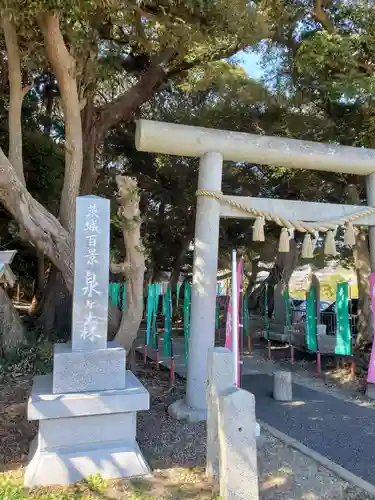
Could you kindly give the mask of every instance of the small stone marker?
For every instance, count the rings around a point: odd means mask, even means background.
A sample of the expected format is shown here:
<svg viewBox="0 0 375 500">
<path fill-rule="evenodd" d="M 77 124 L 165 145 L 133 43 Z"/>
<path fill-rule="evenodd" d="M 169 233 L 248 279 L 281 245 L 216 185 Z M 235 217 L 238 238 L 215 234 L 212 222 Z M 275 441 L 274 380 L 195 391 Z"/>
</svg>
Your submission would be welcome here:
<svg viewBox="0 0 375 500">
<path fill-rule="evenodd" d="M 259 500 L 258 474 L 257 467 L 257 448 L 255 432 L 256 421 L 255 416 L 255 395 L 243 390 L 234 387 L 219 395 L 219 428 L 220 450 L 220 493 L 222 500 Z"/>
<path fill-rule="evenodd" d="M 273 381 L 274 385 L 273 390 L 273 395 L 275 400 L 280 401 L 292 401 L 292 376 L 291 372 L 285 371 L 274 371 Z"/>
<path fill-rule="evenodd" d="M 76 198 L 75 254 L 73 312 L 72 337 L 72 351 L 89 351 L 107 348 L 108 310 L 109 255 L 110 215 L 110 204 L 109 200 L 95 196 L 85 196 Z"/>
<path fill-rule="evenodd" d="M 211 350 L 209 354 L 208 365 L 209 375 L 208 377 L 209 383 L 207 391 L 207 437 L 206 460 L 206 473 L 209 478 L 216 479 L 219 477 L 219 461 L 220 449 L 218 431 L 218 394 L 233 387 L 234 374 L 233 353 L 227 348 L 218 347 Z"/>
</svg>

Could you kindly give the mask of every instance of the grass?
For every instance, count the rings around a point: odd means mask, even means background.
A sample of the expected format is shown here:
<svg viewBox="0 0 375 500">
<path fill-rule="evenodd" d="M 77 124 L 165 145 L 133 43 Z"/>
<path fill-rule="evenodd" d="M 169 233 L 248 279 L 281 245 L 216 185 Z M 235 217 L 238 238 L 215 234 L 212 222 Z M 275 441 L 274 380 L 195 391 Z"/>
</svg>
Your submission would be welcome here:
<svg viewBox="0 0 375 500">
<path fill-rule="evenodd" d="M 0 500 L 98 500 L 102 499 L 135 500 L 182 500 L 186 499 L 197 500 L 219 500 L 219 497 L 214 494 L 211 487 L 205 479 L 203 469 L 193 468 L 191 469 L 178 469 L 159 471 L 152 477 L 144 479 L 124 480 L 118 480 L 108 481 L 102 478 L 100 474 L 89 477 L 87 481 L 83 481 L 67 487 L 48 487 L 29 489 L 23 487 L 23 480 L 22 473 L 0 475 Z"/>
</svg>

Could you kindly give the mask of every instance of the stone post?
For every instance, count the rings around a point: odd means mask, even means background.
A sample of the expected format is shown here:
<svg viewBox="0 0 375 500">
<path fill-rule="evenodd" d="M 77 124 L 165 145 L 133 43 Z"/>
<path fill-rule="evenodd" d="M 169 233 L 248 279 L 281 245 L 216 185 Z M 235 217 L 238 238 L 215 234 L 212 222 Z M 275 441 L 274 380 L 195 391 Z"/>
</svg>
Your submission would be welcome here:
<svg viewBox="0 0 375 500">
<path fill-rule="evenodd" d="M 72 343 L 60 343 L 55 345 L 54 354 L 53 392 L 57 394 L 71 392 L 80 392 L 96 390 L 124 389 L 126 384 L 125 367 L 126 354 L 124 349 L 117 345 L 107 341 L 108 319 L 109 248 L 110 218 L 110 201 L 100 197 L 90 195 L 76 198 L 76 204 L 74 284 L 72 326 Z"/>
<path fill-rule="evenodd" d="M 220 451 L 218 429 L 218 395 L 224 391 L 234 387 L 233 381 L 234 377 L 234 371 L 233 354 L 229 349 L 219 347 L 211 350 L 209 354 L 209 362 L 208 366 L 209 378 L 207 393 L 207 407 L 208 411 L 207 420 L 207 438 L 206 461 L 206 474 L 211 479 L 218 479 L 219 475 L 219 459 Z"/>
<path fill-rule="evenodd" d="M 291 372 L 285 371 L 275 371 L 273 378 L 274 385 L 273 390 L 273 395 L 275 400 L 280 401 L 292 401 L 292 376 Z"/>
<path fill-rule="evenodd" d="M 220 202 L 210 197 L 200 196 L 197 201 L 194 250 L 191 308 L 191 329 L 189 341 L 189 359 L 187 379 L 186 400 L 176 402 L 168 408 L 170 414 L 179 419 L 186 419 L 190 421 L 198 421 L 207 419 L 206 393 L 208 372 L 208 360 L 209 350 L 214 347 L 215 335 L 215 318 L 217 279 L 218 248 L 220 213 Z M 222 157 L 220 153 L 210 152 L 203 155 L 200 160 L 198 183 L 198 189 L 221 192 L 222 172 Z"/>
<path fill-rule="evenodd" d="M 255 429 L 255 400 L 254 395 L 246 391 L 234 387 L 219 395 L 219 430 L 220 452 L 220 493 L 222 500 L 259 500 L 257 461 L 257 451 Z"/>
</svg>

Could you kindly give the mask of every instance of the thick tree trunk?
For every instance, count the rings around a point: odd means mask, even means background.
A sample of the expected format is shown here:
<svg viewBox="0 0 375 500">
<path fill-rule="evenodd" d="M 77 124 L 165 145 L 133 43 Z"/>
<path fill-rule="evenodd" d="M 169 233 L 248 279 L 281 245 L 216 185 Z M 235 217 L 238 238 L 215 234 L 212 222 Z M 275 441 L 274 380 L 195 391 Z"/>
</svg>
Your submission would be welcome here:
<svg viewBox="0 0 375 500">
<path fill-rule="evenodd" d="M 9 137 L 9 160 L 13 167 L 21 182 L 25 185 L 25 180 L 23 168 L 22 143 L 22 136 L 21 113 L 22 105 L 26 89 L 22 87 L 21 61 L 16 30 L 13 24 L 5 12 L 2 15 L 2 23 L 6 44 L 8 59 L 8 73 L 10 94 L 9 97 L 8 123 Z"/>
<path fill-rule="evenodd" d="M 83 137 L 83 168 L 81 184 L 81 194 L 86 195 L 93 194 L 96 184 L 97 177 L 96 166 L 96 146 L 97 140 L 95 124 L 95 110 L 92 96 L 89 97 L 86 105 L 82 113 Z"/>
<path fill-rule="evenodd" d="M 72 296 L 67 288 L 62 275 L 56 267 L 52 265 L 36 315 L 37 319 L 36 324 L 44 333 L 48 337 L 52 336 L 68 340 L 70 336 L 71 330 Z"/>
<path fill-rule="evenodd" d="M 70 234 L 66 231 L 55 217 L 36 200 L 32 197 L 23 184 L 22 184 L 9 161 L 0 148 L 0 201 L 17 222 L 27 233 L 30 239 L 38 250 L 44 253 L 54 265 L 60 269 L 69 290 L 73 291 L 73 246 Z"/>
<path fill-rule="evenodd" d="M 30 315 L 34 315 L 36 313 L 39 304 L 42 297 L 45 285 L 45 261 L 43 253 L 37 250 L 36 253 L 37 254 L 36 259 L 36 277 L 34 281 L 34 287 L 32 301 L 31 305 L 28 311 Z"/>
<path fill-rule="evenodd" d="M 356 348 L 361 348 L 370 342 L 372 338 L 372 328 L 371 301 L 369 278 L 371 270 L 371 263 L 368 238 L 367 232 L 356 227 L 355 229 L 356 239 L 356 244 L 353 250 L 354 266 L 356 271 L 358 288 L 358 306 L 357 327 Z M 357 186 L 353 185 L 348 185 L 344 193 L 346 201 L 351 204 L 360 205 L 360 199 Z"/>
<path fill-rule="evenodd" d="M 1 350 L 0 355 L 7 355 L 12 349 L 17 347 L 20 344 L 25 341 L 25 331 L 17 310 L 14 307 L 9 297 L 1 285 L 0 287 L 0 348 Z"/>
<path fill-rule="evenodd" d="M 61 197 L 59 218 L 63 226 L 72 234 L 74 230 L 75 214 L 75 199 L 79 195 L 83 161 L 83 149 L 81 114 L 80 103 L 78 95 L 76 76 L 76 63 L 66 47 L 60 28 L 58 15 L 46 14 L 40 17 L 40 23 L 44 38 L 48 57 L 57 79 L 62 100 L 65 122 L 65 169 L 64 182 Z"/>
<path fill-rule="evenodd" d="M 122 315 L 120 327 L 115 339 L 125 348 L 129 350 L 137 335 L 142 318 L 143 310 L 143 287 L 145 268 L 145 259 L 143 251 L 140 233 L 141 221 L 139 207 L 139 193 L 136 180 L 129 177 L 117 176 L 116 180 L 119 192 L 119 201 L 120 205 L 118 213 L 123 222 L 123 234 L 126 251 L 126 257 L 124 263 L 116 265 L 111 265 L 112 272 L 117 273 L 121 273 L 126 276 L 127 296 L 127 301 L 125 310 Z"/>
<path fill-rule="evenodd" d="M 285 293 L 288 288 L 290 279 L 295 268 L 296 268 L 298 261 L 298 252 L 296 242 L 292 239 L 290 242 L 290 251 L 287 253 L 278 253 L 275 266 L 271 272 L 275 285 L 274 308 L 274 312 L 275 322 L 286 325 L 286 316 Z"/>
<path fill-rule="evenodd" d="M 370 287 L 369 278 L 371 270 L 371 263 L 369 250 L 368 235 L 364 230 L 356 230 L 356 244 L 353 251 L 354 265 L 356 271 L 358 288 L 358 306 L 356 348 L 359 348 L 371 342 L 371 316 Z"/>
</svg>

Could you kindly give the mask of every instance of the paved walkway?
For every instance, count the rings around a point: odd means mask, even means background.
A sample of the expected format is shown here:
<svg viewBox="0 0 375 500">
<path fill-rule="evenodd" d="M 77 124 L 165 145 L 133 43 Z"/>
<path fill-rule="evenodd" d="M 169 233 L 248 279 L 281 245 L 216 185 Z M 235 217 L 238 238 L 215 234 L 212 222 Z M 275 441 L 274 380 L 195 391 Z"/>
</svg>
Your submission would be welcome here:
<svg viewBox="0 0 375 500">
<path fill-rule="evenodd" d="M 256 355 L 244 357 L 243 364 L 241 385 L 245 389 L 253 392 L 256 398 L 256 414 L 258 418 L 284 433 L 301 442 L 305 445 L 367 481 L 375 485 L 375 411 L 373 407 L 363 405 L 297 384 L 293 384 L 293 401 L 289 403 L 276 402 L 272 397 L 272 379 L 269 366 Z M 186 371 L 183 340 L 177 339 L 174 344 L 176 372 L 181 376 L 186 377 Z M 161 355 L 161 364 L 169 368 L 169 361 Z M 149 350 L 149 357 L 154 359 L 154 354 Z M 162 343 L 159 351 L 162 355 Z M 142 345 L 141 338 L 138 345 Z"/>
<path fill-rule="evenodd" d="M 375 469 L 374 465 L 375 451 L 375 411 L 371 408 L 361 407 L 354 403 L 338 399 L 331 395 L 316 391 L 300 385 L 293 384 L 293 401 L 289 403 L 276 402 L 272 397 L 272 377 L 267 374 L 262 375 L 245 375 L 242 379 L 242 387 L 255 395 L 256 401 L 256 414 L 258 418 L 286 434 L 301 442 L 308 447 L 369 482 L 375 485 Z"/>
</svg>

